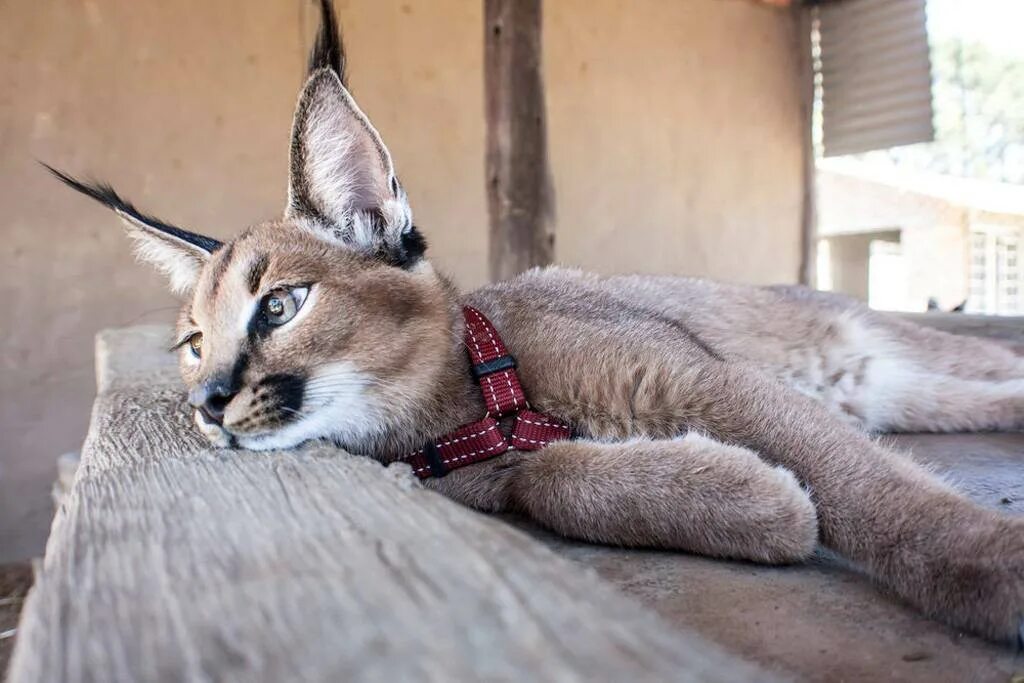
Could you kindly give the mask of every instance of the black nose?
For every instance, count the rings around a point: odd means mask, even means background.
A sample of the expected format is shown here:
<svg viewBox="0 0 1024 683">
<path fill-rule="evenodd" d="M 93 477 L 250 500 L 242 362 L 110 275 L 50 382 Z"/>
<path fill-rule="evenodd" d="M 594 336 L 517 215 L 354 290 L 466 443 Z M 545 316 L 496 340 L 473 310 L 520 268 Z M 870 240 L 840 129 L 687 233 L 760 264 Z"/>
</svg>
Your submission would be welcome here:
<svg viewBox="0 0 1024 683">
<path fill-rule="evenodd" d="M 189 403 L 203 414 L 207 421 L 218 424 L 222 424 L 226 408 L 237 393 L 237 389 L 226 381 L 216 379 L 207 381 L 193 389 L 189 395 Z"/>
</svg>

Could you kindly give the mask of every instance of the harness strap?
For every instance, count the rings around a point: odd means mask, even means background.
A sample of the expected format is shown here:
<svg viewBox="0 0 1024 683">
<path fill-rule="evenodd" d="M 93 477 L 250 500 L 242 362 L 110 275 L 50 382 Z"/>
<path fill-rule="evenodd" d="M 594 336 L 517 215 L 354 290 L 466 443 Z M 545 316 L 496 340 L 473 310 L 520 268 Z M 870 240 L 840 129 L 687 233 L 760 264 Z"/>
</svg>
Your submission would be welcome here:
<svg viewBox="0 0 1024 683">
<path fill-rule="evenodd" d="M 437 440 L 401 459 L 413 467 L 414 474 L 422 478 L 443 476 L 453 469 L 478 462 L 506 452 L 510 447 L 494 418 L 488 417 L 478 422 L 465 425 L 441 437 Z"/>
<path fill-rule="evenodd" d="M 544 414 L 528 410 L 523 410 L 517 415 L 511 436 L 511 446 L 519 450 L 538 450 L 554 441 L 572 439 L 572 428 Z"/>
<path fill-rule="evenodd" d="M 465 342 L 473 367 L 473 373 L 480 386 L 489 416 L 496 417 L 516 412 L 528 406 L 526 399 L 517 374 L 515 360 L 508 352 L 503 342 L 491 323 L 482 313 L 471 307 L 464 307 L 463 311 L 465 322 Z"/>
<path fill-rule="evenodd" d="M 455 469 L 497 456 L 512 449 L 533 451 L 540 449 L 552 442 L 572 438 L 571 427 L 549 416 L 530 409 L 516 371 L 516 363 L 490 321 L 476 309 L 467 306 L 462 309 L 465 321 L 465 343 L 472 365 L 473 376 L 479 384 L 488 414 L 483 420 L 462 426 L 400 459 L 410 464 L 419 478 L 440 477 Z M 509 441 L 501 431 L 496 418 L 517 414 Z"/>
</svg>

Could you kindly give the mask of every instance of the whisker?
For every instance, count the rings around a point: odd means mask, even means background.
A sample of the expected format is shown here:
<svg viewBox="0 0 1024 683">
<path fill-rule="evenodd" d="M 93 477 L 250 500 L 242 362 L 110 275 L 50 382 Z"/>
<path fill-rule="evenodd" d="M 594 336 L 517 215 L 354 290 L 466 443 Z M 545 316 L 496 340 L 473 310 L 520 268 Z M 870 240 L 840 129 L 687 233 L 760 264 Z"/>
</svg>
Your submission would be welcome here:
<svg viewBox="0 0 1024 683">
<path fill-rule="evenodd" d="M 313 413 L 299 409 L 295 409 L 285 406 L 281 406 L 279 409 L 284 412 L 286 412 L 297 415 L 303 417 L 310 417 Z"/>
<path fill-rule="evenodd" d="M 324 388 L 319 388 L 314 391 L 307 391 L 304 395 L 307 400 L 327 398 L 335 398 L 344 393 L 348 387 L 328 387 Z M 403 390 L 396 386 L 389 390 L 388 397 L 399 399 L 403 401 L 415 401 L 417 397 L 408 392 Z"/>
<path fill-rule="evenodd" d="M 404 401 L 413 401 L 417 399 L 402 384 L 373 377 L 334 376 L 328 375 L 307 382 L 305 389 L 306 398 L 321 398 L 325 396 L 334 397 L 347 390 L 360 390 L 372 387 L 386 390 L 391 397 Z"/>
<path fill-rule="evenodd" d="M 392 382 L 380 381 L 371 381 L 367 382 L 313 382 L 305 384 L 305 391 L 309 392 L 322 389 L 347 388 L 351 388 L 360 389 L 370 387 L 377 387 L 401 390 L 405 388 L 402 384 Z"/>
<path fill-rule="evenodd" d="M 336 383 L 357 385 L 368 384 L 378 384 L 393 385 L 397 383 L 379 378 L 371 377 L 361 377 L 357 378 L 343 377 L 337 377 L 325 376 L 327 377 L 315 378 L 307 382 L 307 386 L 314 386 L 327 383 L 327 384 Z"/>
</svg>

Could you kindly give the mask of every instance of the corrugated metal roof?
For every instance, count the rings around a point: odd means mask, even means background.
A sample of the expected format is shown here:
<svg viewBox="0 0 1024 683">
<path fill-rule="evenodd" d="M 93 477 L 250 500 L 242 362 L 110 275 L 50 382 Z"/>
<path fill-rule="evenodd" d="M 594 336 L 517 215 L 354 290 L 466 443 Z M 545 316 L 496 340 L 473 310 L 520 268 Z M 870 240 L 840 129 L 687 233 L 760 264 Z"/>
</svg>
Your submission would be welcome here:
<svg viewBox="0 0 1024 683">
<path fill-rule="evenodd" d="M 846 0 L 822 5 L 819 9 L 820 67 L 822 86 L 823 142 L 825 156 L 849 154 L 933 140 L 934 136 L 931 84 L 931 68 L 926 25 L 925 0 Z"/>
</svg>

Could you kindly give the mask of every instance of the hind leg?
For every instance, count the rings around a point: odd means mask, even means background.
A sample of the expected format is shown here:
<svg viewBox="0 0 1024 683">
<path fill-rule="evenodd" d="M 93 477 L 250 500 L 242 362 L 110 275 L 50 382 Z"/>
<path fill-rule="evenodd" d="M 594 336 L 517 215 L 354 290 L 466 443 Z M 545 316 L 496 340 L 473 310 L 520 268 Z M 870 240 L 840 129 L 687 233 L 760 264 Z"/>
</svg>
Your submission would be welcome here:
<svg viewBox="0 0 1024 683">
<path fill-rule="evenodd" d="M 694 372 L 699 381 L 684 388 L 697 418 L 691 422 L 720 439 L 756 450 L 765 460 L 783 465 L 811 490 L 819 522 L 822 543 L 861 566 L 879 582 L 926 613 L 998 640 L 1016 642 L 1024 609 L 1024 519 L 1003 516 L 976 505 L 906 458 L 890 451 L 832 417 L 821 404 L 747 369 L 721 364 L 714 374 Z"/>
<path fill-rule="evenodd" d="M 970 335 L 953 334 L 921 326 L 908 321 L 891 318 L 886 320 L 887 330 L 900 345 L 907 358 L 930 373 L 975 381 L 1001 382 L 1013 380 L 1024 380 L 1024 346 Z"/>
<path fill-rule="evenodd" d="M 768 563 L 784 563 L 802 560 L 812 552 L 817 540 L 817 517 L 809 497 L 787 470 L 764 463 L 754 452 L 692 434 L 680 439 L 656 441 L 637 440 L 615 443 L 579 441 L 555 443 L 519 462 L 511 487 L 512 503 L 539 523 L 566 536 L 593 542 L 682 550 L 710 556 L 739 558 Z"/>
<path fill-rule="evenodd" d="M 840 408 L 871 431 L 934 432 L 1016 430 L 1024 428 L 1024 359 L 1008 347 L 986 339 L 949 334 L 893 319 L 885 327 L 870 327 L 860 337 L 867 342 L 867 359 L 861 385 L 844 397 Z"/>
<path fill-rule="evenodd" d="M 1015 431 L 1024 429 L 1024 379 L 996 380 L 966 379 L 958 376 L 929 373 L 910 364 L 894 362 L 891 370 L 878 369 L 871 385 L 858 403 L 852 400 L 846 407 L 860 416 L 871 432 L 954 432 L 977 431 Z"/>
</svg>

